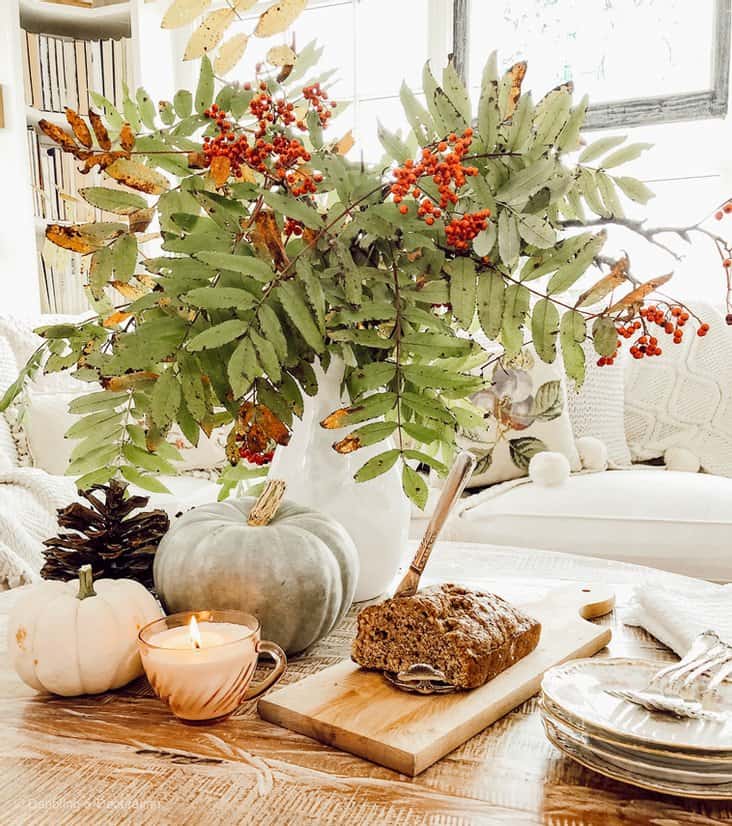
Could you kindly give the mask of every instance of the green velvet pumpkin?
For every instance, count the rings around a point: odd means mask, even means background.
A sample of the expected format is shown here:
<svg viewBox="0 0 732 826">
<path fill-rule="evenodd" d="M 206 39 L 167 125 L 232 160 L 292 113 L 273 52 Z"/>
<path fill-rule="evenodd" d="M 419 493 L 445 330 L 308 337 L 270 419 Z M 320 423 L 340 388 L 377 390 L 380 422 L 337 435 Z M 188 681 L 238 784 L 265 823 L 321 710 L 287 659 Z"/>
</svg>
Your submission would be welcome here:
<svg viewBox="0 0 732 826">
<path fill-rule="evenodd" d="M 154 580 L 158 595 L 169 612 L 212 609 L 238 609 L 256 615 L 262 624 L 262 638 L 278 643 L 288 653 L 300 652 L 331 631 L 351 606 L 358 575 L 358 551 L 344 527 L 329 516 L 287 501 L 281 504 L 268 524 L 251 525 L 247 521 L 258 499 L 243 498 L 197 507 L 175 520 L 160 544 L 154 561 Z"/>
</svg>

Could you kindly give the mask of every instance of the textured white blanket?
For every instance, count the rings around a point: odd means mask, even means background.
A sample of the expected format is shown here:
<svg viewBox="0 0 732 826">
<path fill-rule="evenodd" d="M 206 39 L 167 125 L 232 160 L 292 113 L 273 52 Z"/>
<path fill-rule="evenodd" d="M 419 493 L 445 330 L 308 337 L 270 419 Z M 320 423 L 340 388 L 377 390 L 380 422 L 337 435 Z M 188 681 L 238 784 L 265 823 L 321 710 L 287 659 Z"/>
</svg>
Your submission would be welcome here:
<svg viewBox="0 0 732 826">
<path fill-rule="evenodd" d="M 38 577 L 43 562 L 42 541 L 57 534 L 56 510 L 77 498 L 74 480 L 49 475 L 43 470 L 32 468 L 16 468 L 0 474 L 0 590 L 15 587 L 32 581 Z"/>
</svg>

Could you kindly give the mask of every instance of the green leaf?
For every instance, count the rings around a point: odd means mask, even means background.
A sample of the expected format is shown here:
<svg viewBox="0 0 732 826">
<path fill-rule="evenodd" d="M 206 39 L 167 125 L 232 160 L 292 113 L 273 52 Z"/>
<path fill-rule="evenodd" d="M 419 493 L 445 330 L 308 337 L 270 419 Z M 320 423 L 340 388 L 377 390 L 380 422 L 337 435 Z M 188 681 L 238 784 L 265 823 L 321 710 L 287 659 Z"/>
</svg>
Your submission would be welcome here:
<svg viewBox="0 0 732 826">
<path fill-rule="evenodd" d="M 556 243 L 556 232 L 549 222 L 539 216 L 526 213 L 517 215 L 518 225 L 518 230 L 522 238 L 529 244 L 538 248 L 545 249 L 553 248 Z"/>
<path fill-rule="evenodd" d="M 443 83 L 443 88 L 451 103 L 466 123 L 470 123 L 472 119 L 470 98 L 463 82 L 456 70 L 451 59 L 443 71 L 442 79 Z"/>
<path fill-rule="evenodd" d="M 132 484 L 149 492 L 170 494 L 169 489 L 161 482 L 153 476 L 143 474 L 134 467 L 126 465 L 121 467 L 121 472 L 126 479 Z"/>
<path fill-rule="evenodd" d="M 562 89 L 551 92 L 538 104 L 534 121 L 536 132 L 534 143 L 532 149 L 532 155 L 542 152 L 549 146 L 553 146 L 559 135 L 568 122 L 571 104 L 571 96 L 568 91 Z"/>
<path fill-rule="evenodd" d="M 246 290 L 232 287 L 208 286 L 193 289 L 181 297 L 188 305 L 208 310 L 231 308 L 244 310 L 252 307 L 255 300 L 254 296 Z"/>
<path fill-rule="evenodd" d="M 105 444 L 95 449 L 83 456 L 71 462 L 65 471 L 65 475 L 72 476 L 82 475 L 88 473 L 108 464 L 118 456 L 118 446 Z"/>
<path fill-rule="evenodd" d="M 350 250 L 342 240 L 336 240 L 334 249 L 337 257 L 343 268 L 346 300 L 352 304 L 360 304 L 362 300 L 362 277 L 361 272 L 353 260 Z"/>
<path fill-rule="evenodd" d="M 137 260 L 138 249 L 137 238 L 132 234 L 124 234 L 112 245 L 112 258 L 115 275 L 118 281 L 127 282 L 131 278 L 135 271 Z"/>
<path fill-rule="evenodd" d="M 90 414 L 85 416 L 73 424 L 65 433 L 65 438 L 75 439 L 82 438 L 99 426 L 103 426 L 109 423 L 120 421 L 121 413 L 114 410 L 111 411 L 107 409 Z"/>
<path fill-rule="evenodd" d="M 132 444 L 128 444 L 123 447 L 123 453 L 128 462 L 137 467 L 156 473 L 162 473 L 168 475 L 176 475 L 176 470 L 171 464 L 161 457 L 140 448 Z"/>
<path fill-rule="evenodd" d="M 142 122 L 148 129 L 152 130 L 156 129 L 155 119 L 156 115 L 155 105 L 144 88 L 138 88 L 136 94 L 136 99 L 140 116 Z"/>
<path fill-rule="evenodd" d="M 322 352 L 324 348 L 324 341 L 320 331 L 305 300 L 304 293 L 300 287 L 291 281 L 286 281 L 279 284 L 277 293 L 283 308 L 291 320 L 293 324 L 309 346 L 318 353 Z"/>
<path fill-rule="evenodd" d="M 435 430 L 413 422 L 403 422 L 402 428 L 410 437 L 423 444 L 431 444 L 436 441 L 440 441 L 441 437 L 440 433 Z"/>
<path fill-rule="evenodd" d="M 95 298 L 100 299 L 104 296 L 104 288 L 109 280 L 111 279 L 114 266 L 114 258 L 112 246 L 106 246 L 92 253 L 89 271 L 89 284 L 91 293 Z"/>
<path fill-rule="evenodd" d="M 303 201 L 289 195 L 285 195 L 265 190 L 261 194 L 265 202 L 277 212 L 301 222 L 307 227 L 314 229 L 318 229 L 323 227 L 323 221 L 320 213 Z"/>
<path fill-rule="evenodd" d="M 127 215 L 147 207 L 147 201 L 142 196 L 132 192 L 104 187 L 87 187 L 79 190 L 79 194 L 91 205 L 101 210 L 117 214 Z"/>
<path fill-rule="evenodd" d="M 419 332 L 402 337 L 401 344 L 405 350 L 432 359 L 463 355 L 469 351 L 472 343 L 468 340 L 449 335 L 447 333 Z"/>
<path fill-rule="evenodd" d="M 645 204 L 651 199 L 655 197 L 653 191 L 642 182 L 634 178 L 621 176 L 613 179 L 616 184 L 629 199 L 641 204 Z"/>
<path fill-rule="evenodd" d="M 105 410 L 110 410 L 128 401 L 128 394 L 124 392 L 99 391 L 94 393 L 86 394 L 74 399 L 69 404 L 69 412 L 73 414 L 85 414 Z"/>
<path fill-rule="evenodd" d="M 230 319 L 205 330 L 193 337 L 187 344 L 187 349 L 191 352 L 210 349 L 216 349 L 246 333 L 250 325 L 248 322 L 237 319 Z"/>
<path fill-rule="evenodd" d="M 585 94 L 579 104 L 579 105 L 572 110 L 570 116 L 556 141 L 559 149 L 564 152 L 572 152 L 578 149 L 580 145 L 580 131 L 584 123 L 587 107 L 589 103 L 589 97 Z"/>
<path fill-rule="evenodd" d="M 624 216 L 624 211 L 621 204 L 612 178 L 601 172 L 597 172 L 596 177 L 599 192 L 607 211 L 612 218 L 618 218 L 622 219 Z"/>
<path fill-rule="evenodd" d="M 173 102 L 176 113 L 181 120 L 187 118 L 191 115 L 193 108 L 193 101 L 192 94 L 187 90 L 180 90 L 174 95 Z"/>
<path fill-rule="evenodd" d="M 198 445 L 201 431 L 197 422 L 190 411 L 187 400 L 187 398 L 194 398 L 192 389 L 184 385 L 184 397 L 187 397 L 181 404 L 177 417 L 177 422 L 185 438 L 194 446 Z M 195 388 L 196 396 L 199 391 L 203 394 L 203 387 L 199 379 L 199 387 Z M 204 404 L 204 411 L 200 419 L 205 418 L 207 412 Z M 194 406 L 197 402 L 193 399 Z"/>
<path fill-rule="evenodd" d="M 605 170 L 613 168 L 637 159 L 646 150 L 652 148 L 653 144 L 647 143 L 637 143 L 628 145 L 612 153 L 603 159 L 600 166 Z"/>
<path fill-rule="evenodd" d="M 430 115 L 426 108 L 422 105 L 406 83 L 403 81 L 400 90 L 400 100 L 407 119 L 416 137 L 419 144 L 423 146 L 431 140 L 435 134 L 434 124 Z"/>
<path fill-rule="evenodd" d="M 460 257 L 446 264 L 445 268 L 450 276 L 450 301 L 455 317 L 464 330 L 469 328 L 475 315 L 477 290 L 476 277 L 476 265 L 470 258 Z"/>
<path fill-rule="evenodd" d="M 280 362 L 284 362 L 287 357 L 288 351 L 287 341 L 284 334 L 278 317 L 274 310 L 267 304 L 262 304 L 258 310 L 257 315 L 261 330 L 265 337 L 272 343 Z"/>
<path fill-rule="evenodd" d="M 259 361 L 266 375 L 273 384 L 279 384 L 282 376 L 278 356 L 272 343 L 252 329 L 249 334 L 251 341 L 254 346 Z"/>
<path fill-rule="evenodd" d="M 530 165 L 511 176 L 508 180 L 496 193 L 496 199 L 511 206 L 521 206 L 533 195 L 545 186 L 556 170 L 556 163 L 553 159 L 541 158 Z"/>
<path fill-rule="evenodd" d="M 547 363 L 553 363 L 556 357 L 556 337 L 559 331 L 559 313 L 557 307 L 551 300 L 543 298 L 537 301 L 533 309 L 531 321 L 532 339 L 533 345 L 540 358 Z"/>
<path fill-rule="evenodd" d="M 403 454 L 405 458 L 411 459 L 423 464 L 426 464 L 436 470 L 437 473 L 442 476 L 447 473 L 447 467 L 441 462 L 434 457 L 426 453 L 416 450 L 408 449 L 403 451 Z"/>
<path fill-rule="evenodd" d="M 123 114 L 125 119 L 130 125 L 134 133 L 138 133 L 141 128 L 141 122 L 137 104 L 130 98 L 129 90 L 126 83 L 123 82 L 123 92 L 124 96 L 123 103 Z"/>
<path fill-rule="evenodd" d="M 602 316 L 596 318 L 593 324 L 592 334 L 594 349 L 601 356 L 612 356 L 616 353 L 618 336 L 614 321 L 610 318 Z"/>
<path fill-rule="evenodd" d="M 513 355 L 519 353 L 524 344 L 524 332 L 523 325 L 529 310 L 530 296 L 528 289 L 524 286 L 519 284 L 511 284 L 506 288 L 505 301 L 501 332 L 501 341 L 508 355 Z"/>
<path fill-rule="evenodd" d="M 385 387 L 394 377 L 396 371 L 396 367 L 393 363 L 387 362 L 371 362 L 358 367 L 351 372 L 348 379 L 349 387 L 353 398 L 357 398 L 365 392 Z"/>
<path fill-rule="evenodd" d="M 490 340 L 495 340 L 500 333 L 505 302 L 505 283 L 500 274 L 492 270 L 486 270 L 479 275 L 477 289 L 477 296 L 478 316 L 482 330 Z"/>
<path fill-rule="evenodd" d="M 195 106 L 197 113 L 202 114 L 210 106 L 213 101 L 214 89 L 214 76 L 212 67 L 208 56 L 204 56 L 201 60 L 200 70 L 198 83 L 195 95 Z"/>
<path fill-rule="evenodd" d="M 420 510 L 424 510 L 429 496 L 429 488 L 423 476 L 411 468 L 408 464 L 404 463 L 402 470 L 402 486 L 403 490 L 408 497 Z"/>
<path fill-rule="evenodd" d="M 509 448 L 510 456 L 515 466 L 524 471 L 528 471 L 531 458 L 537 454 L 546 451 L 547 448 L 543 441 L 534 437 L 519 437 L 521 438 L 509 439 Z"/>
<path fill-rule="evenodd" d="M 596 235 L 592 236 L 588 242 L 582 247 L 572 260 L 560 267 L 550 280 L 547 289 L 549 295 L 563 292 L 570 288 L 588 269 L 596 256 L 602 248 L 606 239 L 606 232 L 602 231 Z"/>
<path fill-rule="evenodd" d="M 435 128 L 439 136 L 444 136 L 451 130 L 446 125 L 438 108 L 435 101 L 438 85 L 431 70 L 429 62 L 427 62 L 423 68 L 422 83 L 422 88 L 424 92 L 428 108 L 435 125 Z"/>
<path fill-rule="evenodd" d="M 369 396 L 358 403 L 332 413 L 321 422 L 321 426 L 327 429 L 339 429 L 380 417 L 394 408 L 397 398 L 396 394 L 389 392 L 381 392 Z"/>
<path fill-rule="evenodd" d="M 584 380 L 585 372 L 585 356 L 582 344 L 586 337 L 586 324 L 584 316 L 576 310 L 569 310 L 562 317 L 560 327 L 560 340 L 566 375 L 575 380 L 576 386 L 581 386 Z"/>
<path fill-rule="evenodd" d="M 99 109 L 103 110 L 108 125 L 112 130 L 117 132 L 122 128 L 124 121 L 122 116 L 112 102 L 104 96 L 94 91 L 89 91 L 89 96 L 94 105 Z"/>
<path fill-rule="evenodd" d="M 388 438 L 393 434 L 397 427 L 397 422 L 378 421 L 365 425 L 351 432 L 346 438 L 353 445 L 359 445 L 354 449 L 358 449 L 376 444 Z"/>
<path fill-rule="evenodd" d="M 399 457 L 400 453 L 399 449 L 392 449 L 379 454 L 368 461 L 354 474 L 354 479 L 358 482 L 365 482 L 381 475 L 389 471 L 394 465 Z"/>
<path fill-rule="evenodd" d="M 159 428 L 163 429 L 175 419 L 180 405 L 182 394 L 180 383 L 172 370 L 167 370 L 161 374 L 154 386 L 151 397 L 151 412 L 153 421 Z"/>
<path fill-rule="evenodd" d="M 454 416 L 439 399 L 433 398 L 423 393 L 418 394 L 407 391 L 402 393 L 401 398 L 405 406 L 421 416 L 451 425 L 454 425 Z"/>
<path fill-rule="evenodd" d="M 491 151 L 496 143 L 498 125 L 500 118 L 498 107 L 498 80 L 496 52 L 492 52 L 487 62 L 483 72 L 478 111 L 478 131 L 483 141 L 484 146 L 487 151 Z"/>
<path fill-rule="evenodd" d="M 542 421 L 551 421 L 557 418 L 561 415 L 563 408 L 563 402 L 561 390 L 561 382 L 558 380 L 551 380 L 541 385 L 537 390 L 534 396 L 531 411 L 532 416 Z"/>
<path fill-rule="evenodd" d="M 310 305 L 314 311 L 318 327 L 323 336 L 325 333 L 325 323 L 326 301 L 321 279 L 319 275 L 315 275 L 309 262 L 302 258 L 296 262 L 296 271 L 298 276 L 302 282 Z"/>
<path fill-rule="evenodd" d="M 82 476 L 76 479 L 76 485 L 78 490 L 87 490 L 94 485 L 102 484 L 106 484 L 110 479 L 114 477 L 118 469 L 114 464 L 106 467 L 100 468 Z"/>
<path fill-rule="evenodd" d="M 580 164 L 590 163 L 621 144 L 627 139 L 626 135 L 601 138 L 588 145 L 582 152 L 579 157 Z"/>
<path fill-rule="evenodd" d="M 498 241 L 499 253 L 501 260 L 506 267 L 511 272 L 518 260 L 520 251 L 520 238 L 518 230 L 517 221 L 515 215 L 507 209 L 503 209 L 499 214 L 498 223 Z"/>
<path fill-rule="evenodd" d="M 438 365 L 413 364 L 402 367 L 402 373 L 408 381 L 417 387 L 425 387 L 460 390 L 467 394 L 480 388 L 484 381 L 478 376 L 466 375 Z"/>
<path fill-rule="evenodd" d="M 506 149 L 512 152 L 517 151 L 521 151 L 525 148 L 531 134 L 531 130 L 533 122 L 534 112 L 532 97 L 530 93 L 526 93 L 521 96 L 511 120 L 511 125 L 506 145 Z"/>
<path fill-rule="evenodd" d="M 249 275 L 265 284 L 274 278 L 275 274 L 271 267 L 265 261 L 250 255 L 240 255 L 215 251 L 213 252 L 200 252 L 195 254 L 195 258 L 216 269 Z"/>
<path fill-rule="evenodd" d="M 397 161 L 401 165 L 408 159 L 412 157 L 412 153 L 399 135 L 391 132 L 384 127 L 377 118 L 377 136 L 382 146 L 390 159 Z"/>
</svg>

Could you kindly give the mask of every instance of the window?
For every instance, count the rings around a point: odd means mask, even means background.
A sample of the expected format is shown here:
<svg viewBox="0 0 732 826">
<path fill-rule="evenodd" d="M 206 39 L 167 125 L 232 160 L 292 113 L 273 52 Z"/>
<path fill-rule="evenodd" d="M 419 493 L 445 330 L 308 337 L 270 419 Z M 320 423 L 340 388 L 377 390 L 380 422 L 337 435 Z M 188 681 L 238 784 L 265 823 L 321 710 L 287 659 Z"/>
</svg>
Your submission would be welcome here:
<svg viewBox="0 0 732 826">
<path fill-rule="evenodd" d="M 528 58 L 529 70 L 524 89 L 538 80 L 536 92 L 542 95 L 552 86 L 572 80 L 578 95 L 589 94 L 593 104 L 588 112 L 588 127 L 599 128 L 724 116 L 727 111 L 730 51 L 730 0 L 519 0 L 455 0 L 456 42 L 456 62 L 466 74 L 473 93 L 477 98 L 482 66 L 489 53 L 498 47 L 502 65 Z"/>
<path fill-rule="evenodd" d="M 311 0 L 307 8 L 280 41 L 288 44 L 293 36 L 298 47 L 315 39 L 324 50 L 320 63 L 323 71 L 335 69 L 330 89 L 331 97 L 351 103 L 346 112 L 334 121 L 332 132 L 336 137 L 352 129 L 358 143 L 351 154 L 357 159 L 362 151 L 366 161 L 377 161 L 383 153 L 376 134 L 379 122 L 392 131 L 409 129 L 399 100 L 399 90 L 403 79 L 416 94 L 421 88 L 422 67 L 429 58 L 437 67 L 444 64 L 451 49 L 451 0 Z M 236 71 L 236 77 L 253 78 L 257 62 L 262 61 L 276 39 L 260 40 L 252 38 L 242 61 Z M 247 20 L 241 30 L 252 31 L 251 20 Z M 262 9 L 252 9 L 253 17 Z"/>
</svg>

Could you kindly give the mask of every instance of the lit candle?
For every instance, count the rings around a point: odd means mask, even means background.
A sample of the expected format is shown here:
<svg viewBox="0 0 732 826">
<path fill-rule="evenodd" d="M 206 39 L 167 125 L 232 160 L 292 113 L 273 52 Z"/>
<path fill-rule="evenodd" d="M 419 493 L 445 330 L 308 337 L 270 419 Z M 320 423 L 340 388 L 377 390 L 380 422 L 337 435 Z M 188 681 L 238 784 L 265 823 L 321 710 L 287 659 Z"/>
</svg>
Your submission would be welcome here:
<svg viewBox="0 0 732 826">
<path fill-rule="evenodd" d="M 237 611 L 214 611 L 171 615 L 151 623 L 141 630 L 138 640 L 142 662 L 149 681 L 156 694 L 169 705 L 174 714 L 184 720 L 201 721 L 229 716 L 244 700 L 253 698 L 274 684 L 285 670 L 287 658 L 277 645 L 260 641 L 259 624 L 255 617 Z M 276 660 L 276 667 L 262 683 L 248 688 L 260 652 L 268 653 Z"/>
</svg>

